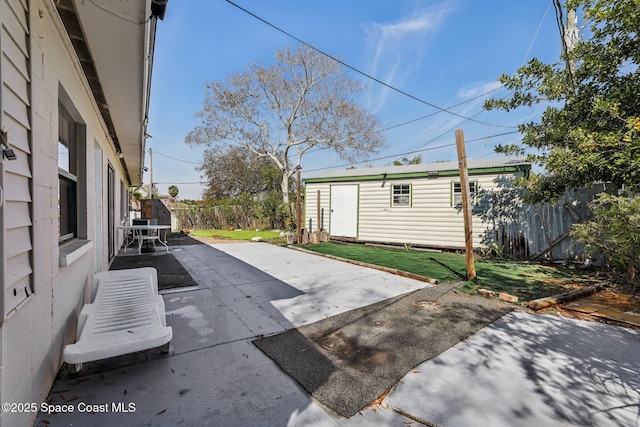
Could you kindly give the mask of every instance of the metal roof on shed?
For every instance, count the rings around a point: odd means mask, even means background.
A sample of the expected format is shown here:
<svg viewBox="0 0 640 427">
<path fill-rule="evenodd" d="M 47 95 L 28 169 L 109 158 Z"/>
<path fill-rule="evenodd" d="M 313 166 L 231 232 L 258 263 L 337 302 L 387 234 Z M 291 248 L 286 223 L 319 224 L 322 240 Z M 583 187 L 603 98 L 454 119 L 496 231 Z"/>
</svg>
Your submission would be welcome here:
<svg viewBox="0 0 640 427">
<path fill-rule="evenodd" d="M 326 181 L 331 178 L 344 178 L 351 177 L 356 178 L 362 176 L 388 175 L 423 174 L 427 175 L 431 174 L 436 175 L 442 172 L 459 171 L 459 166 L 457 161 L 449 161 L 447 162 L 438 162 L 419 164 L 353 169 L 340 170 L 328 172 L 304 179 L 304 181 L 311 181 L 319 180 Z M 469 171 L 485 169 L 489 172 L 493 169 L 498 170 L 506 168 L 513 168 L 527 170 L 532 166 L 524 157 L 505 157 L 503 158 L 496 158 L 472 160 L 467 160 L 467 167 Z"/>
</svg>

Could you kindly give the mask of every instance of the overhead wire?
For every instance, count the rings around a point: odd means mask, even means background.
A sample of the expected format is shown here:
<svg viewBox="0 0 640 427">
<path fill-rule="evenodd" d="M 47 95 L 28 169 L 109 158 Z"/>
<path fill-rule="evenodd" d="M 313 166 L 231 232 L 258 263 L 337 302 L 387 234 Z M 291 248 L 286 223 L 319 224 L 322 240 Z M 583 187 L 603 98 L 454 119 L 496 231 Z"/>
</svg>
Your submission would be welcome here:
<svg viewBox="0 0 640 427">
<path fill-rule="evenodd" d="M 404 122 L 381 129 L 374 133 L 380 133 L 396 128 L 410 124 L 435 115 L 441 113 L 441 111 L 437 111 L 405 122 Z M 450 107 L 448 107 L 449 109 L 454 108 L 483 97 L 497 91 L 502 89 L 504 87 L 500 86 L 476 96 L 456 104 Z M 332 147 L 324 146 L 309 150 L 308 153 L 312 153 L 331 148 Z M 484 110 L 482 110 L 477 113 L 470 117 L 478 116 Z M 456 127 L 466 122 L 466 120 L 455 126 Z M 434 139 L 437 139 L 445 134 L 442 134 Z M 445 132 L 446 133 L 450 132 L 451 128 Z"/>
<path fill-rule="evenodd" d="M 366 160 L 339 165 L 334 165 L 326 167 L 310 169 L 304 172 L 314 172 L 323 170 L 334 169 L 342 167 L 353 166 L 353 165 L 365 163 L 371 161 L 376 161 L 390 159 L 408 155 L 421 152 L 429 151 L 457 145 L 454 143 L 446 144 L 432 147 L 413 150 L 412 151 L 385 156 L 374 159 Z M 464 141 L 465 143 L 469 143 L 483 140 L 496 137 L 519 133 L 519 131 L 511 131 L 507 132 L 485 136 Z M 422 148 L 423 147 L 427 144 L 423 144 Z"/>
<path fill-rule="evenodd" d="M 530 52 L 544 22 L 552 4 L 553 4 L 554 0 L 550 0 L 544 13 L 534 34 L 525 54 L 522 61 L 520 66 L 522 67 L 524 64 Z"/>
<path fill-rule="evenodd" d="M 559 0 L 550 0 L 533 36 L 521 63 L 521 67 L 526 60 L 544 22 L 552 4 L 553 4 L 556 9 L 556 14 L 561 14 L 555 18 L 562 24 L 562 11 L 558 12 L 556 3 Z M 416 149 L 409 152 L 396 155 L 397 156 L 408 155 L 423 151 L 422 148 L 426 147 L 455 129 L 464 123 L 469 120 L 465 120 L 448 129 L 439 135 L 424 143 Z M 440 113 L 440 111 L 396 125 L 388 127 L 381 131 L 385 131 L 397 127 L 412 123 L 421 119 Z M 480 98 L 503 88 L 503 85 L 497 88 L 460 103 L 448 108 L 453 108 L 476 99 Z M 500 136 L 508 134 L 518 133 L 520 131 L 515 131 L 493 136 Z M 483 111 L 481 111 L 471 116 L 472 119 Z M 487 153 L 481 157 L 487 156 L 492 153 Z M 476 140 L 478 139 L 466 141 L 469 142 L 478 141 Z M 451 145 L 445 145 L 444 148 Z M 442 147 L 434 147 L 438 149 Z M 491 137 L 491 136 L 480 139 L 482 139 Z"/>
<path fill-rule="evenodd" d="M 193 182 L 154 182 L 154 186 L 155 184 L 162 185 L 197 185 L 195 184 L 202 185 L 207 184 L 207 182 L 203 181 L 195 181 Z"/>
<path fill-rule="evenodd" d="M 375 161 L 399 157 L 421 152 L 444 148 L 451 146 L 455 146 L 455 143 L 446 144 L 434 147 L 422 148 L 448 133 L 449 131 L 440 135 L 424 144 L 418 148 L 410 151 L 376 158 L 377 159 L 371 159 Z M 365 163 L 370 160 L 364 160 L 364 161 L 349 163 L 341 165 L 318 168 L 307 170 L 304 172 L 311 172 L 355 165 L 358 164 Z M 517 133 L 519 131 L 511 131 L 502 133 L 485 136 L 478 138 L 467 140 L 466 143 L 469 143 L 496 137 Z M 153 154 L 158 154 L 165 157 L 178 161 L 195 164 L 201 164 L 201 163 L 189 161 L 166 155 L 155 150 Z M 190 182 L 172 183 L 156 182 L 156 184 L 174 184 L 178 185 L 199 184 L 204 184 L 205 182 L 200 181 L 196 182 Z"/>
<path fill-rule="evenodd" d="M 470 120 L 477 123 L 484 124 L 489 126 L 514 129 L 518 127 L 510 126 L 500 125 L 493 123 L 486 122 L 470 118 L 434 104 L 407 92 L 381 80 L 359 69 L 336 57 L 329 54 L 281 28 L 237 4 L 230 0 L 225 0 L 230 4 L 240 10 L 290 38 L 325 56 L 356 73 L 361 75 L 389 89 L 418 102 L 445 113 L 461 118 Z"/>
<path fill-rule="evenodd" d="M 388 159 L 401 156 L 453 146 L 455 143 L 433 147 L 423 148 L 434 142 L 462 124 L 468 121 L 491 126 L 512 129 L 517 129 L 517 126 L 507 126 L 482 121 L 474 118 L 483 112 L 484 108 L 472 116 L 467 116 L 453 112 L 452 109 L 502 89 L 502 86 L 489 91 L 449 107 L 444 108 L 427 101 L 383 81 L 308 43 L 230 0 L 225 0 L 230 4 L 245 13 L 283 34 L 325 56 L 356 73 L 361 75 L 400 94 L 437 110 L 437 111 L 414 119 L 384 128 L 377 132 L 383 132 L 413 123 L 441 113 L 446 113 L 464 119 L 461 123 L 424 143 L 416 149 L 406 152 L 377 158 L 373 161 Z M 551 5 L 555 0 L 551 0 L 527 50 L 526 58 L 538 34 Z M 468 143 L 500 136 L 518 133 L 518 130 L 492 135 L 465 141 Z M 311 172 L 365 163 L 369 160 L 341 165 L 306 170 L 306 172 Z M 179 159 L 156 151 L 155 153 L 174 160 L 192 164 L 201 165 L 202 163 Z M 142 23 L 132 21 L 117 15 L 91 1 L 95 6 L 108 12 L 117 17 L 130 22 L 138 24 Z M 202 181 L 188 182 L 179 183 L 180 185 L 203 184 Z M 326 148 L 320 148 L 316 151 Z"/>
<path fill-rule="evenodd" d="M 415 153 L 425 151 L 421 149 L 433 143 L 444 136 L 450 132 L 454 130 L 469 120 L 464 120 L 458 123 L 457 124 L 429 140 L 413 150 L 405 153 L 398 154 L 398 156 L 414 154 Z M 331 147 L 323 147 L 316 150 L 311 150 L 308 152 L 312 152 L 330 148 Z M 478 111 L 480 112 L 475 113 L 473 117 L 478 115 L 483 111 Z M 511 133 L 516 133 L 519 131 L 512 131 Z M 446 145 L 439 148 L 449 146 Z M 378 158 L 377 161 L 382 158 Z"/>
<path fill-rule="evenodd" d="M 151 15 L 150 17 L 143 21 L 138 21 L 127 18 L 117 14 L 103 6 L 100 5 L 93 0 L 89 0 L 94 6 L 106 12 L 115 17 L 124 21 L 129 22 L 136 25 L 140 25 L 145 24 L 151 20 Z"/>
<path fill-rule="evenodd" d="M 536 40 L 542 26 L 554 1 L 555 0 L 550 0 L 545 11 L 532 38 L 520 64 L 520 67 L 524 66 L 525 63 L 534 44 Z M 496 120 L 497 122 L 503 112 L 502 110 L 497 113 Z M 510 94 L 513 94 L 513 91 L 510 91 Z"/>
<path fill-rule="evenodd" d="M 415 122 L 441 113 L 443 111 L 437 111 L 432 113 L 431 113 L 411 120 L 384 128 L 377 132 L 382 132 L 413 123 Z M 491 90 L 456 104 L 446 108 L 448 109 L 452 109 L 483 97 L 487 95 L 502 89 L 504 87 L 500 86 Z"/>
<path fill-rule="evenodd" d="M 153 151 L 153 154 L 156 154 L 173 160 L 182 162 L 187 163 L 193 164 L 200 165 L 203 163 L 201 162 L 196 162 L 180 159 L 170 156 L 167 155 L 157 151 Z"/>
</svg>

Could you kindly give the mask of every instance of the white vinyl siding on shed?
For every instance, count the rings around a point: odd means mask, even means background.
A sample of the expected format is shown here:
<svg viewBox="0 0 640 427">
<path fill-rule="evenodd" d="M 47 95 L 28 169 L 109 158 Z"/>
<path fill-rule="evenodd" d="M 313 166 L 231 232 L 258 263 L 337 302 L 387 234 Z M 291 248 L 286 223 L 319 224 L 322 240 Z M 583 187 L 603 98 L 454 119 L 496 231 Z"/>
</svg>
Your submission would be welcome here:
<svg viewBox="0 0 640 427">
<path fill-rule="evenodd" d="M 358 241 L 380 242 L 401 244 L 408 243 L 433 247 L 452 248 L 464 248 L 464 227 L 463 214 L 460 206 L 453 205 L 453 184 L 459 180 L 449 175 L 403 179 L 367 179 L 360 181 L 355 177 L 348 182 L 359 185 Z M 481 173 L 472 177 L 476 192 L 476 202 L 478 191 L 494 189 L 512 179 L 514 173 Z M 328 196 L 331 182 L 306 182 L 306 216 L 316 217 L 316 190 L 321 190 L 321 206 Z M 473 218 L 473 244 L 477 247 L 482 246 L 482 236 L 488 228 L 477 213 L 484 206 L 475 206 Z M 400 208 L 393 206 L 394 186 L 410 187 L 410 208 Z M 331 235 L 331 227 L 328 223 L 325 227 Z"/>
<path fill-rule="evenodd" d="M 413 180 L 411 185 L 412 193 L 411 209 L 400 210 L 389 208 L 387 191 L 381 191 L 380 182 L 366 182 L 360 184 L 360 210 L 359 239 L 364 240 L 384 242 L 421 244 L 438 247 L 464 247 L 464 225 L 462 212 L 451 206 L 451 181 L 449 177 L 427 178 Z M 473 216 L 474 245 L 480 245 L 480 239 L 478 235 L 485 229 L 479 217 Z M 478 178 L 491 186 L 494 176 Z"/>
<path fill-rule="evenodd" d="M 16 160 L 6 160 L 0 164 L 0 185 L 3 191 L 2 198 L 3 204 L 0 215 L 0 220 L 3 224 L 0 249 L 0 270 L 3 280 L 0 311 L 0 322 L 6 320 L 7 315 L 23 301 L 33 294 L 32 273 L 33 273 L 31 236 L 32 232 L 32 172 L 31 163 L 30 82 L 30 58 L 28 12 L 26 2 L 4 0 L 1 5 L 2 27 L 0 38 L 2 56 L 0 65 L 2 81 L 0 89 L 2 110 L 0 127 L 7 131 L 7 141 L 17 156 Z"/>
</svg>

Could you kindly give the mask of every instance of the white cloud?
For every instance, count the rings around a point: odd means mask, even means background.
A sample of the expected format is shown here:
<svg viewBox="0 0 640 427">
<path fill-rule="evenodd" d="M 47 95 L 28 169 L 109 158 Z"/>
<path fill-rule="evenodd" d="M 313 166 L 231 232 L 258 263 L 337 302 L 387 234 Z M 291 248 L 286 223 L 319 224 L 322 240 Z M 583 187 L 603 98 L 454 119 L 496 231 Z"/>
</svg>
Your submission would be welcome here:
<svg viewBox="0 0 640 427">
<path fill-rule="evenodd" d="M 445 2 L 426 8 L 418 8 L 394 21 L 385 23 L 372 22 L 364 26 L 368 48 L 370 52 L 367 72 L 379 79 L 394 86 L 401 87 L 403 82 L 412 75 L 422 66 L 432 35 L 436 33 L 452 10 L 451 2 Z M 382 107 L 390 91 L 386 88 L 378 87 L 372 87 L 367 101 L 370 110 L 374 112 Z"/>
<path fill-rule="evenodd" d="M 465 99 L 472 98 L 489 92 L 496 91 L 502 87 L 502 83 L 495 81 L 487 82 L 476 83 L 469 85 L 463 87 L 458 90 L 458 97 Z"/>
<path fill-rule="evenodd" d="M 413 17 L 412 16 L 404 18 L 397 22 L 386 24 L 373 23 L 374 28 L 381 33 L 383 37 L 404 37 L 413 32 L 422 32 L 434 27 L 437 23 L 432 14 L 425 14 L 424 15 Z"/>
</svg>

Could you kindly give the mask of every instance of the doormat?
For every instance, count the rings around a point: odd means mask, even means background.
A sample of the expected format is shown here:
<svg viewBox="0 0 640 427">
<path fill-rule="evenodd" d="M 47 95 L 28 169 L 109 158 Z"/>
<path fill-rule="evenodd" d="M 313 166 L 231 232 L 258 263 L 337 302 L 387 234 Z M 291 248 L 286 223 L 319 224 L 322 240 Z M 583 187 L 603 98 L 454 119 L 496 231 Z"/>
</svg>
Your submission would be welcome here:
<svg viewBox="0 0 640 427">
<path fill-rule="evenodd" d="M 151 254 L 117 256 L 111 265 L 110 270 L 116 270 L 145 267 L 155 267 L 158 273 L 158 290 L 164 290 L 185 287 L 196 287 L 197 284 L 178 260 L 170 253 L 160 254 L 158 252 Z"/>
<path fill-rule="evenodd" d="M 436 356 L 488 325 L 512 310 L 505 303 L 460 293 L 454 289 L 461 284 L 428 287 L 347 312 L 276 335 L 254 340 L 255 345 L 278 364 L 280 368 L 292 377 L 316 399 L 344 417 L 350 417 L 375 400 L 419 364 Z"/>
</svg>

